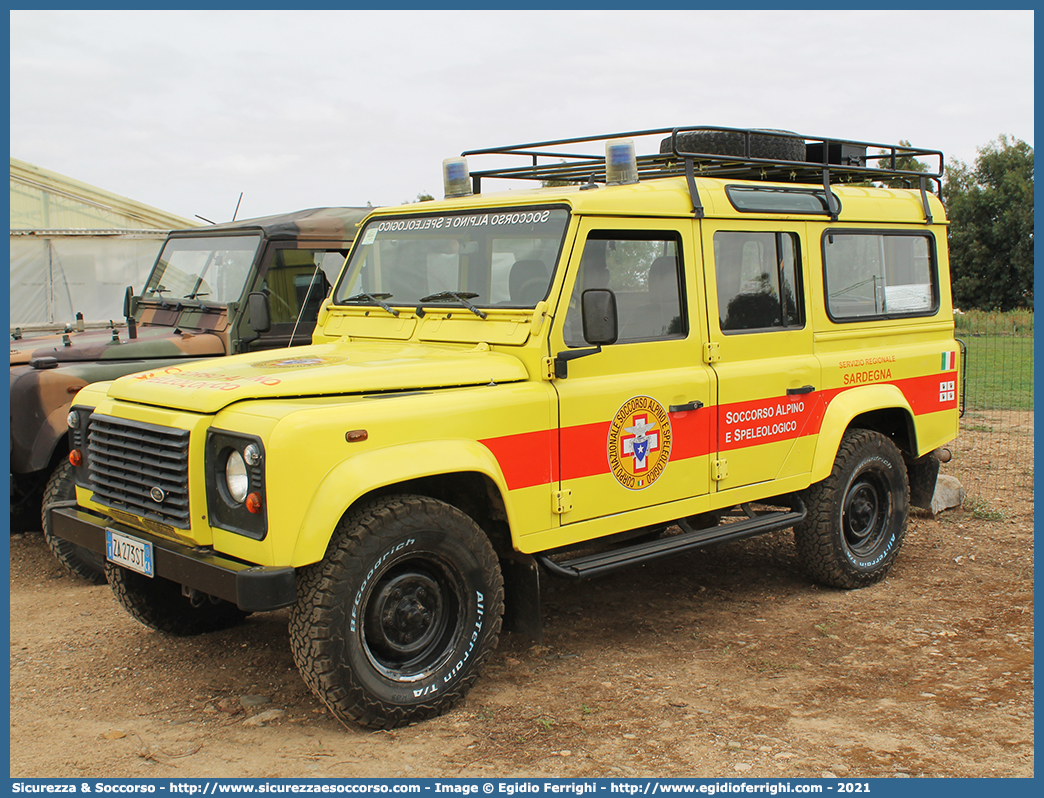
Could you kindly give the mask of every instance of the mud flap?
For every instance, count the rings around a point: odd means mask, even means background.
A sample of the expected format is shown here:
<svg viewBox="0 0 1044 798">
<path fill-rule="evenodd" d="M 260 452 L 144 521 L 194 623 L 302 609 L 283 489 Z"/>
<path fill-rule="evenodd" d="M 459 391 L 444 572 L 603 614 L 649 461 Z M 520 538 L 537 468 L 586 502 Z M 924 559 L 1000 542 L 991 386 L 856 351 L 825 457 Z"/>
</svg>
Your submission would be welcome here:
<svg viewBox="0 0 1044 798">
<path fill-rule="evenodd" d="M 538 644 L 542 644 L 542 618 L 540 596 L 540 574 L 536 559 L 527 555 L 516 555 L 515 557 L 503 558 L 500 563 L 505 589 L 505 603 L 503 621 L 503 631 L 529 636 Z"/>
<path fill-rule="evenodd" d="M 911 506 L 930 510 L 941 463 L 937 456 L 933 452 L 914 460 L 906 459 L 910 492 L 910 502 Z"/>
</svg>

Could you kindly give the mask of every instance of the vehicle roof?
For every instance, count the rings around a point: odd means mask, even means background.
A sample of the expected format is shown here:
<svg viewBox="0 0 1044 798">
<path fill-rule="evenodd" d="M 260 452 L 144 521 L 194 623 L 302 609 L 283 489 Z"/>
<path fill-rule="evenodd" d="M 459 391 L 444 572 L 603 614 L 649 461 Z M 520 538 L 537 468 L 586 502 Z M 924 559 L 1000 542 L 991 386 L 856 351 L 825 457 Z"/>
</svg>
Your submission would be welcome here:
<svg viewBox="0 0 1044 798">
<path fill-rule="evenodd" d="M 260 231 L 266 237 L 273 240 L 295 240 L 302 237 L 329 240 L 353 240 L 359 223 L 374 209 L 369 207 L 322 207 L 295 211 L 288 213 L 227 222 L 206 227 L 175 231 L 172 236 L 192 236 Z"/>
<path fill-rule="evenodd" d="M 572 186 L 528 189 L 482 194 L 459 198 L 377 209 L 376 215 L 399 215 L 427 213 L 457 213 L 471 209 L 532 205 L 563 204 L 580 214 L 638 217 L 693 217 L 693 204 L 685 178 L 669 177 L 622 185 Z M 873 186 L 832 184 L 831 189 L 841 202 L 838 223 L 851 222 L 905 223 L 925 225 L 924 207 L 920 190 L 882 188 Z M 806 221 L 829 221 L 829 215 L 803 213 L 740 212 L 731 204 L 725 190 L 727 186 L 746 186 L 757 189 L 805 189 L 822 191 L 822 184 L 781 183 L 696 177 L 696 181 L 706 217 L 739 219 L 766 218 Z M 927 196 L 934 223 L 945 223 L 945 212 L 939 199 L 929 192 Z"/>
</svg>

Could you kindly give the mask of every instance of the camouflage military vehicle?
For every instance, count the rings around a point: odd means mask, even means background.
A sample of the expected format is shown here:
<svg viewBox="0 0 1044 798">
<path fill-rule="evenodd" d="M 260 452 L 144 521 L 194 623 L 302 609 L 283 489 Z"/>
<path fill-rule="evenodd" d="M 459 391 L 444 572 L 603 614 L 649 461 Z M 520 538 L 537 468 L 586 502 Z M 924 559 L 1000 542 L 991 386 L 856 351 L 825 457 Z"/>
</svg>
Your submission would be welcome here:
<svg viewBox="0 0 1044 798">
<path fill-rule="evenodd" d="M 141 295 L 135 297 L 129 287 L 125 301 L 126 326 L 99 330 L 69 328 L 62 334 L 24 338 L 14 331 L 11 346 L 11 516 L 60 503 L 75 504 L 66 422 L 72 398 L 85 385 L 145 370 L 177 369 L 184 361 L 310 343 L 318 309 L 342 265 L 359 223 L 369 208 L 321 208 L 173 232 L 166 239 Z M 43 512 L 43 535 L 61 563 L 75 574 L 97 583 L 104 581 L 104 561 L 99 555 L 51 535 L 48 512 Z"/>
</svg>

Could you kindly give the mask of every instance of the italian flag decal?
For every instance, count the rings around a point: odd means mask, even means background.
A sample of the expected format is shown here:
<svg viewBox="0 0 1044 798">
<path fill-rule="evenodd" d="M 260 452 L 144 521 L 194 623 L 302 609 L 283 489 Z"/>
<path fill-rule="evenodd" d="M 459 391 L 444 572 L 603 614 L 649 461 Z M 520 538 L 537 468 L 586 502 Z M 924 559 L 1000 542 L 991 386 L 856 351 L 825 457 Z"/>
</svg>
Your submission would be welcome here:
<svg viewBox="0 0 1044 798">
<path fill-rule="evenodd" d="M 942 370 L 945 371 L 954 370 L 956 364 L 955 351 L 951 351 L 942 353 Z"/>
</svg>

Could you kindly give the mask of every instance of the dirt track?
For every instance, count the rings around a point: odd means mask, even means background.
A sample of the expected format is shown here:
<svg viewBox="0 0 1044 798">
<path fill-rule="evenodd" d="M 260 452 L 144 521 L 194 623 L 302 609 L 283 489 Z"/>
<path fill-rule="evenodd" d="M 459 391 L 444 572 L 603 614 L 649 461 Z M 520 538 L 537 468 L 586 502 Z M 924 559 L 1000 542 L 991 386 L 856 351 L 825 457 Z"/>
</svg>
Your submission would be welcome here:
<svg viewBox="0 0 1044 798">
<path fill-rule="evenodd" d="M 391 733 L 342 728 L 309 693 L 291 663 L 285 611 L 253 616 L 240 628 L 192 639 L 167 638 L 142 627 L 119 608 L 106 586 L 92 587 L 62 574 L 37 532 L 11 540 L 11 777 L 451 777 L 559 776 L 872 777 L 1032 776 L 1034 771 L 1033 706 L 1033 471 L 973 473 L 970 463 L 954 463 L 971 501 L 937 519 L 915 516 L 899 563 L 883 584 L 849 593 L 815 586 L 797 572 L 789 532 L 696 553 L 578 585 L 544 582 L 545 646 L 506 634 L 481 680 L 465 702 L 441 718 Z"/>
</svg>

